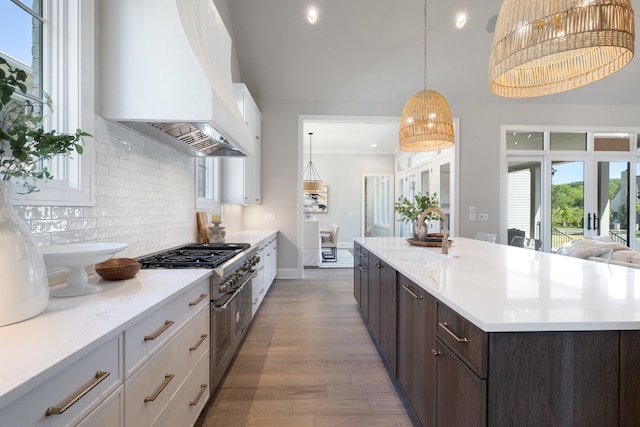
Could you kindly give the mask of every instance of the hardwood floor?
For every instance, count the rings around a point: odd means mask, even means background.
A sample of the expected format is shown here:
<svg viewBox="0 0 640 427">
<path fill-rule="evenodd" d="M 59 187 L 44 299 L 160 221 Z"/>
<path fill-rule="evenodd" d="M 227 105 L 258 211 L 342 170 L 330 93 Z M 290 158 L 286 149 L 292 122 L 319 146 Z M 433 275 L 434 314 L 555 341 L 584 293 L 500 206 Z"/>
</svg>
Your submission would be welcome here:
<svg viewBox="0 0 640 427">
<path fill-rule="evenodd" d="M 353 295 L 353 270 L 347 269 L 320 270 L 305 270 L 306 279 L 302 280 L 275 280 L 223 384 L 202 414 L 196 425 L 200 427 L 225 426 L 297 427 L 358 426 L 414 426 L 381 360 L 357 309 Z"/>
</svg>

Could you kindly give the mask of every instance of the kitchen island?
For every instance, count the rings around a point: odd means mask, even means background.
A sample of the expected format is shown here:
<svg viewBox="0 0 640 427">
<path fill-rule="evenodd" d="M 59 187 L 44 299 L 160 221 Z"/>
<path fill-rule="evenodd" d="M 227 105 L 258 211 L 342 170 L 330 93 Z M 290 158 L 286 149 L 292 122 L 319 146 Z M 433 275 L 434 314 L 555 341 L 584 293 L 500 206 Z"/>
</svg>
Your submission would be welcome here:
<svg viewBox="0 0 640 427">
<path fill-rule="evenodd" d="M 441 248 L 411 246 L 402 238 L 363 238 L 355 240 L 354 294 L 365 320 L 422 425 L 509 426 L 638 426 L 640 420 L 640 270 L 456 237 L 448 254 L 441 254 Z M 419 379 L 415 380 L 415 372 L 426 372 Z"/>
</svg>

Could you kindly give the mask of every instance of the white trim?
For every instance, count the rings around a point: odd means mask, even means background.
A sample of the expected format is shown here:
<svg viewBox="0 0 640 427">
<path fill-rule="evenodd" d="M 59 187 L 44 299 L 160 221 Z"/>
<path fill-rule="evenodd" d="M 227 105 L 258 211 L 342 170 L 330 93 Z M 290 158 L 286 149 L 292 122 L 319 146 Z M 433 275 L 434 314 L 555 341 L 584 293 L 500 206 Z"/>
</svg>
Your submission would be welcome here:
<svg viewBox="0 0 640 427">
<path fill-rule="evenodd" d="M 79 128 L 95 136 L 94 92 L 95 44 L 95 0 L 43 0 L 43 6 L 45 21 L 43 28 L 46 44 L 43 48 L 44 74 L 44 89 L 51 97 L 54 103 L 54 109 L 47 118 L 47 128 L 66 133 L 73 133 Z M 64 167 L 66 173 L 74 173 L 73 177 L 68 176 L 48 182 L 39 182 L 37 186 L 40 191 L 27 195 L 16 196 L 14 205 L 45 205 L 90 206 L 94 205 L 95 184 L 93 172 L 94 154 L 93 138 L 86 138 L 84 144 L 84 152 L 81 156 L 74 153 L 72 162 L 79 162 L 76 166 Z"/>
</svg>

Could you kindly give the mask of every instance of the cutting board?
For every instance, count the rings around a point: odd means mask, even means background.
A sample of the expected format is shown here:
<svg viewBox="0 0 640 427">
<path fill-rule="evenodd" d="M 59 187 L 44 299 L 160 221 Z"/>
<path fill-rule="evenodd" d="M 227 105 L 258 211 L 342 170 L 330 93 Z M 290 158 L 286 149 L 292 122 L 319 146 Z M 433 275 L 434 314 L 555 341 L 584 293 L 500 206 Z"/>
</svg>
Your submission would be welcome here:
<svg viewBox="0 0 640 427">
<path fill-rule="evenodd" d="M 198 229 L 200 238 L 202 243 L 209 243 L 209 223 L 208 216 L 207 212 L 199 211 L 196 213 L 197 217 Z"/>
</svg>

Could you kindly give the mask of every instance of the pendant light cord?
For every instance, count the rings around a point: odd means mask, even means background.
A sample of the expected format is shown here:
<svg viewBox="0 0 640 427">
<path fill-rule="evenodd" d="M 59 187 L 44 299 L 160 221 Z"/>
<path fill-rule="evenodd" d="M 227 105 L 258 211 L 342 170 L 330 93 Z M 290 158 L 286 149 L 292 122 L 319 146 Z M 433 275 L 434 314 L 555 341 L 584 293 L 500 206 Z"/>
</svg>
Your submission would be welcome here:
<svg viewBox="0 0 640 427">
<path fill-rule="evenodd" d="M 425 0 L 424 7 L 424 62 L 424 66 L 423 87 L 425 91 L 427 87 L 426 85 L 427 65 L 427 0 Z"/>
</svg>

